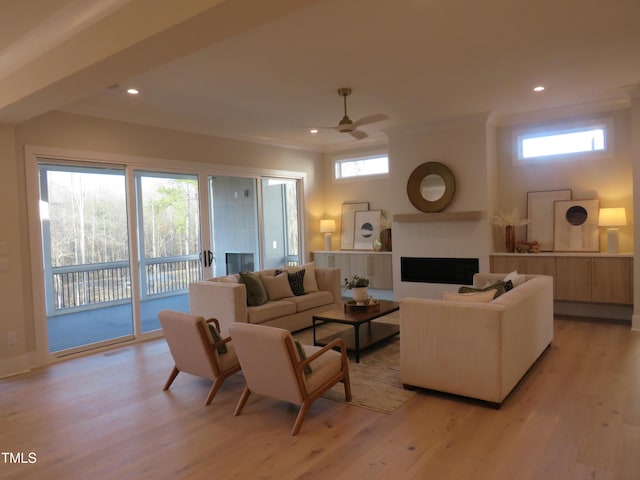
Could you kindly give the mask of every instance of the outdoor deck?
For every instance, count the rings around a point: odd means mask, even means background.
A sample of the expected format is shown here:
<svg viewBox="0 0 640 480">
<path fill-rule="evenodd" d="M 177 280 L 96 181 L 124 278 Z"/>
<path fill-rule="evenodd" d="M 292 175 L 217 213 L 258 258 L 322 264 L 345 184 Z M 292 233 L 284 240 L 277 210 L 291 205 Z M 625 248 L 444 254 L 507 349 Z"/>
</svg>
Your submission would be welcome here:
<svg viewBox="0 0 640 480">
<path fill-rule="evenodd" d="M 48 317 L 49 352 L 56 352 L 104 341 L 133 335 L 132 307 L 130 303 L 125 305 L 98 307 L 86 310 Z M 157 312 L 164 309 L 169 309 L 188 312 L 188 294 L 186 293 L 149 299 L 141 301 L 141 323 L 143 332 L 149 332 L 160 329 Z"/>
</svg>

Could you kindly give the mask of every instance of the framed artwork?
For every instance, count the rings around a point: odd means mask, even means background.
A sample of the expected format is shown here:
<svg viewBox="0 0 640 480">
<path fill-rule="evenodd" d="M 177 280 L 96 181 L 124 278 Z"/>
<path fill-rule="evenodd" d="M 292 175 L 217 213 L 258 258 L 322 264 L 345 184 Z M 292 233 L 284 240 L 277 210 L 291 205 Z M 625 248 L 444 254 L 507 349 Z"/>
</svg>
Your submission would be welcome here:
<svg viewBox="0 0 640 480">
<path fill-rule="evenodd" d="M 359 202 L 355 203 L 343 203 L 341 213 L 341 225 L 340 250 L 350 250 L 354 249 L 354 238 L 355 212 L 360 211 L 369 210 L 369 202 Z"/>
<path fill-rule="evenodd" d="M 582 200 L 556 201 L 554 205 L 555 215 L 554 243 L 555 247 L 555 251 L 576 252 L 600 252 L 600 239 L 598 227 L 599 205 L 599 199 L 593 200 Z"/>
<path fill-rule="evenodd" d="M 380 236 L 380 228 L 381 210 L 370 210 L 365 211 L 356 211 L 354 215 L 354 249 L 359 250 L 373 250 L 373 241 Z"/>
<path fill-rule="evenodd" d="M 554 205 L 556 201 L 562 201 L 571 200 L 572 196 L 572 190 L 567 189 L 563 190 L 541 191 L 527 192 L 527 210 L 526 217 L 530 222 L 527 226 L 527 242 L 537 241 L 540 245 L 540 251 L 554 251 L 554 222 L 555 216 Z"/>
</svg>

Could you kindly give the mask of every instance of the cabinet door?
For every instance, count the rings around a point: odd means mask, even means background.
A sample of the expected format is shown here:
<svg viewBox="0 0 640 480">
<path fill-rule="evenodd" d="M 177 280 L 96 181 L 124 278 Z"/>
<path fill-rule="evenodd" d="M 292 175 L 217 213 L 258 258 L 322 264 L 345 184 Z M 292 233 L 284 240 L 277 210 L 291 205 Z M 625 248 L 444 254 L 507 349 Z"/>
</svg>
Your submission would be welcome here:
<svg viewBox="0 0 640 480">
<path fill-rule="evenodd" d="M 389 290 L 393 290 L 392 269 L 392 260 L 390 254 L 352 254 L 350 262 L 351 271 L 351 275 L 358 275 L 369 278 L 370 281 L 369 288 Z"/>
<path fill-rule="evenodd" d="M 490 269 L 491 273 L 503 273 L 507 274 L 515 270 L 521 273 L 528 273 L 522 271 L 522 265 L 521 267 L 520 257 L 514 256 L 500 256 L 492 255 L 490 258 Z"/>
<path fill-rule="evenodd" d="M 628 304 L 633 304 L 632 258 L 593 258 L 591 263 L 592 271 L 592 278 L 591 301 L 605 303 Z"/>
<path fill-rule="evenodd" d="M 389 290 L 393 290 L 392 265 L 392 255 L 382 254 L 372 255 L 367 255 L 368 259 L 367 259 L 372 280 L 371 284 L 371 288 Z"/>
<path fill-rule="evenodd" d="M 592 273 L 592 258 L 582 258 L 556 257 L 556 300 L 590 302 L 592 297 L 591 293 Z"/>
<path fill-rule="evenodd" d="M 334 268 L 339 268 L 341 273 L 341 283 L 347 278 L 352 275 L 351 271 L 350 260 L 351 255 L 347 253 L 329 253 L 329 267 Z"/>
<path fill-rule="evenodd" d="M 371 284 L 371 274 L 368 261 L 368 255 L 364 254 L 351 254 L 349 263 L 350 267 L 350 276 L 357 275 L 364 277 L 369 278 Z"/>
<path fill-rule="evenodd" d="M 324 252 L 313 252 L 313 259 L 316 266 L 323 268 L 327 268 L 330 266 L 329 263 L 329 255 L 331 254 Z"/>
</svg>

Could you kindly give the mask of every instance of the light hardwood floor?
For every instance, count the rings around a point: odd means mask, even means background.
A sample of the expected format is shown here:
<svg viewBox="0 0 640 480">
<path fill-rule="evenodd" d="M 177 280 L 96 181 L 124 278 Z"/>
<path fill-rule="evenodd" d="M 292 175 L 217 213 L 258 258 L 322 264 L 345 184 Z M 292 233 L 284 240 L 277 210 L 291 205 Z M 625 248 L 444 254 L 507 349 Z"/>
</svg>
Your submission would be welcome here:
<svg viewBox="0 0 640 480">
<path fill-rule="evenodd" d="M 390 416 L 324 399 L 315 402 L 296 438 L 288 435 L 296 415 L 293 406 L 253 395 L 239 418 L 231 415 L 244 383 L 238 375 L 227 382 L 209 407 L 203 405 L 210 383 L 186 374 L 179 375 L 169 392 L 160 391 L 173 364 L 163 339 L 61 362 L 24 375 L 0 380 L 0 451 L 34 455 L 37 463 L 12 464 L 0 456 L 0 479 L 179 479 L 194 478 L 227 479 L 492 479 L 573 479 L 640 479 L 640 335 L 623 326 L 557 318 L 553 345 L 540 359 L 498 411 L 470 401 L 421 391 Z"/>
</svg>

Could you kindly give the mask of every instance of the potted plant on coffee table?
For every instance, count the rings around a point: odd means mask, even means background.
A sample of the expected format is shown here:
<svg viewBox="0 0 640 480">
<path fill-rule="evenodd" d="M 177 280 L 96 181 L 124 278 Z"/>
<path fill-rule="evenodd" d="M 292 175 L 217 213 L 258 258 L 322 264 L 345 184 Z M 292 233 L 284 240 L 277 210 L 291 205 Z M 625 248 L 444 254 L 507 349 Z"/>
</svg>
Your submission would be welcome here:
<svg viewBox="0 0 640 480">
<path fill-rule="evenodd" d="M 360 304 L 361 303 L 363 304 L 367 302 L 368 298 L 368 293 L 369 279 L 365 277 L 362 277 L 356 274 L 357 275 L 353 275 L 351 279 L 345 278 L 344 283 L 345 288 L 352 291 L 352 296 L 353 300 Z"/>
</svg>

